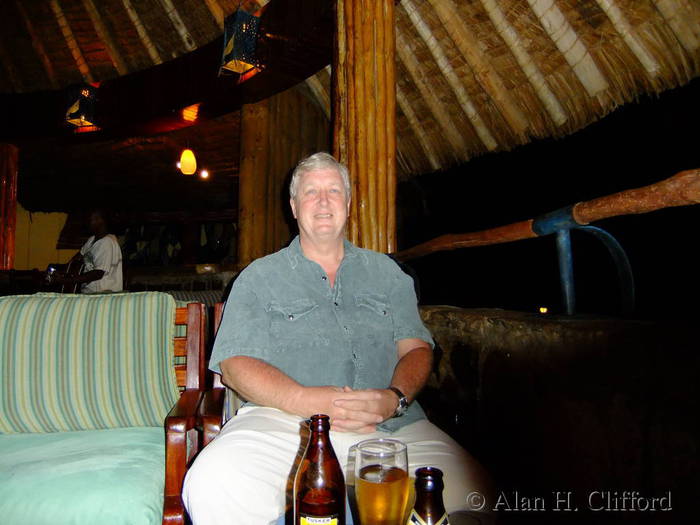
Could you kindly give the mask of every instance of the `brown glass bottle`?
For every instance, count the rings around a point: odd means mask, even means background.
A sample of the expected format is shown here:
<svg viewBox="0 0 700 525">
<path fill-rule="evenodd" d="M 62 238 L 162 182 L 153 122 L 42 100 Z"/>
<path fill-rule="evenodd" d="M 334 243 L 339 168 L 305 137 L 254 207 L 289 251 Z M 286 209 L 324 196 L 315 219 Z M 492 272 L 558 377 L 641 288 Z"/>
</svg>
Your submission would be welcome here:
<svg viewBox="0 0 700 525">
<path fill-rule="evenodd" d="M 416 501 L 408 520 L 407 525 L 449 525 L 448 517 L 444 505 L 442 496 L 443 488 L 442 471 L 434 467 L 424 467 L 416 470 L 415 489 Z"/>
<path fill-rule="evenodd" d="M 312 416 L 309 423 L 310 435 L 308 444 L 295 478 L 294 491 L 294 525 L 301 525 L 321 524 L 326 525 L 345 525 L 345 497 L 346 491 L 343 473 L 332 446 L 329 434 L 330 423 L 327 415 L 320 414 Z"/>
</svg>

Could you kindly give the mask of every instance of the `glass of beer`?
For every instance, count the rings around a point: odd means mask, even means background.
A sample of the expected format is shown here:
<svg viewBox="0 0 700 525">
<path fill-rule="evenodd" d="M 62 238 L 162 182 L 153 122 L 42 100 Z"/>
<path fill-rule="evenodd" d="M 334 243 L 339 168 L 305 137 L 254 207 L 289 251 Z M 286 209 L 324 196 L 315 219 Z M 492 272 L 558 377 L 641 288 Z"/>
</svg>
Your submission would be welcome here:
<svg viewBox="0 0 700 525">
<path fill-rule="evenodd" d="M 409 491 L 409 484 L 407 450 L 406 445 L 399 440 L 382 438 L 363 441 L 357 444 L 355 462 L 355 492 L 361 525 L 402 525 Z"/>
</svg>

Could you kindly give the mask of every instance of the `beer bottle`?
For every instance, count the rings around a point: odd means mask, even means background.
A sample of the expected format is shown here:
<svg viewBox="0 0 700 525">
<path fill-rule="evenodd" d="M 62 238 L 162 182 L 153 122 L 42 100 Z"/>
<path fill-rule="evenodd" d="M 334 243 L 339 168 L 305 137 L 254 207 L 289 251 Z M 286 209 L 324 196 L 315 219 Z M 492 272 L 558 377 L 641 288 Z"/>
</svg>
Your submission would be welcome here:
<svg viewBox="0 0 700 525">
<path fill-rule="evenodd" d="M 424 467 L 416 470 L 415 489 L 416 501 L 408 520 L 407 525 L 449 525 L 448 517 L 444 507 L 442 492 L 444 487 L 442 479 L 443 474 L 442 471 L 434 467 Z"/>
<path fill-rule="evenodd" d="M 344 476 L 332 446 L 329 434 L 330 423 L 327 415 L 320 414 L 312 416 L 309 424 L 310 430 L 310 438 L 305 452 L 296 474 L 294 486 L 294 525 L 345 525 L 345 496 L 346 492 Z"/>
</svg>

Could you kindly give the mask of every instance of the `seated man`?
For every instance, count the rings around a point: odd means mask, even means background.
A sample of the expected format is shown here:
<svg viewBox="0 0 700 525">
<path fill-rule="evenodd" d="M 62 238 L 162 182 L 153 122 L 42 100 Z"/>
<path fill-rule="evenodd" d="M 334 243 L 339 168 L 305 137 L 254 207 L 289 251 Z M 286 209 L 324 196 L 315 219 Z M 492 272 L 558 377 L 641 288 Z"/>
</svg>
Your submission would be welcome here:
<svg viewBox="0 0 700 525">
<path fill-rule="evenodd" d="M 104 211 L 96 210 L 89 215 L 89 229 L 92 234 L 71 261 L 82 261 L 82 268 L 80 274 L 75 276 L 65 275 L 57 275 L 51 281 L 58 284 L 80 284 L 80 293 L 113 292 L 123 291 L 122 258 L 122 252 L 116 237 L 108 232 L 108 225 Z"/>
<path fill-rule="evenodd" d="M 457 443 L 427 420 L 415 398 L 430 374 L 432 358 L 432 338 L 420 319 L 412 281 L 388 256 L 356 247 L 344 238 L 350 202 L 350 185 L 347 168 L 325 153 L 318 153 L 298 163 L 290 184 L 290 204 L 300 232 L 288 247 L 251 263 L 240 275 L 232 287 L 211 357 L 211 369 L 222 374 L 222 381 L 248 401 L 225 426 L 213 442 L 201 452 L 184 481 L 183 500 L 195 525 L 257 525 L 273 523 L 285 512 L 285 491 L 294 475 L 304 419 L 321 412 L 331 417 L 331 440 L 342 467 L 346 468 L 349 448 L 363 439 L 388 436 L 407 443 L 410 473 L 420 466 L 435 465 L 445 473 L 445 503 L 448 513 L 466 507 L 469 492 L 482 489 L 487 479 L 479 465 Z"/>
</svg>

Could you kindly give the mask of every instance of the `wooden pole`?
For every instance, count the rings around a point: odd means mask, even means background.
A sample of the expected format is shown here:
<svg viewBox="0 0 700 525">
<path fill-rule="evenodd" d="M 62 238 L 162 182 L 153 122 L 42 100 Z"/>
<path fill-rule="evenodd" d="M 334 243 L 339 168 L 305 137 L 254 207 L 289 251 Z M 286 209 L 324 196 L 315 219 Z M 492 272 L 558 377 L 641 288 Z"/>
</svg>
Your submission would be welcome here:
<svg viewBox="0 0 700 525">
<path fill-rule="evenodd" d="M 259 103 L 244 105 L 242 109 L 241 130 L 241 160 L 239 176 L 239 226 L 238 257 L 239 265 L 242 267 L 259 257 L 265 254 L 266 240 L 264 233 L 265 218 L 267 211 L 267 204 L 265 200 L 267 183 L 266 168 L 269 151 L 268 129 L 269 125 L 269 98 Z"/>
<path fill-rule="evenodd" d="M 333 153 L 339 160 L 347 165 L 351 175 L 353 191 L 348 230 L 349 239 L 360 246 L 383 252 L 393 252 L 396 248 L 396 109 L 394 0 L 336 0 L 336 39 L 334 51 L 332 89 L 333 119 Z"/>
<path fill-rule="evenodd" d="M 8 144 L 0 144 L 0 270 L 10 270 L 14 266 L 17 193 L 18 150 L 15 146 Z"/>
</svg>

